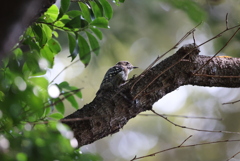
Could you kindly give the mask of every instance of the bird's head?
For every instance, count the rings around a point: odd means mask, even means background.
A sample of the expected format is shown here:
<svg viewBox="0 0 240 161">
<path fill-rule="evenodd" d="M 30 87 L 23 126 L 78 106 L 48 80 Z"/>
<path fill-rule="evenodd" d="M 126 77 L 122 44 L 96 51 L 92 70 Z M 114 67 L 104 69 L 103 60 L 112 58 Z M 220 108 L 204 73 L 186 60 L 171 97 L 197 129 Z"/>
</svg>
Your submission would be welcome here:
<svg viewBox="0 0 240 161">
<path fill-rule="evenodd" d="M 122 66 L 128 69 L 129 71 L 129 72 L 133 70 L 134 69 L 139 68 L 134 66 L 129 62 L 127 61 L 121 61 L 116 64 L 117 65 Z"/>
</svg>

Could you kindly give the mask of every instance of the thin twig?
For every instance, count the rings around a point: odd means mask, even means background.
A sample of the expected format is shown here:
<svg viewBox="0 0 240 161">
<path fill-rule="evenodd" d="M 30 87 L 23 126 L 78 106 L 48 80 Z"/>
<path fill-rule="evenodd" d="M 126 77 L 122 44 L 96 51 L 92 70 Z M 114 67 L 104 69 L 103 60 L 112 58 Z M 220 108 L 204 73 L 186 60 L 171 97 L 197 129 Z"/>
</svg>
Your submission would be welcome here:
<svg viewBox="0 0 240 161">
<path fill-rule="evenodd" d="M 169 70 L 177 64 L 185 57 L 188 55 L 198 47 L 194 47 L 193 49 L 188 52 L 183 56 L 180 58 L 182 59 L 180 59 L 175 63 L 171 65 L 167 68 L 165 69 L 161 72 L 149 83 L 139 92 L 134 96 L 133 100 L 134 100 L 144 91 L 152 84 L 153 84 L 156 79 L 157 79 L 163 74 Z M 153 90 L 145 94 L 145 95 L 149 95 L 147 94 L 152 93 L 152 91 L 156 91 L 156 89 L 153 89 Z M 161 86 L 160 88 L 162 88 Z"/>
<path fill-rule="evenodd" d="M 216 118 L 206 117 L 192 116 L 177 115 L 162 114 L 161 113 L 162 116 L 169 117 L 179 117 L 189 119 L 203 119 L 216 120 L 221 121 L 224 119 L 220 118 Z M 158 115 L 152 114 L 138 114 L 141 116 L 156 116 Z"/>
<path fill-rule="evenodd" d="M 176 49 L 179 44 L 184 41 L 187 37 L 193 33 L 194 33 L 195 29 L 200 25 L 201 25 L 202 22 L 199 23 L 199 24 L 185 34 L 175 45 L 166 52 L 160 56 L 159 56 L 145 69 L 136 79 L 134 83 L 131 88 L 131 92 L 136 83 L 142 79 L 147 71 L 155 65 L 153 64 L 155 64 L 163 57 L 167 54 L 174 49 Z"/>
<path fill-rule="evenodd" d="M 219 37 L 224 33 L 227 31 L 231 30 L 235 28 L 239 27 L 236 32 L 235 32 L 224 46 L 224 47 L 223 46 L 219 52 L 224 48 L 226 47 L 230 41 L 236 34 L 239 30 L 240 29 L 240 25 L 236 25 L 236 26 L 226 29 L 210 39 L 197 46 L 191 50 L 182 57 L 183 58 L 190 54 L 193 51 L 203 45 Z M 134 98 L 132 99 L 135 99 L 144 91 L 158 78 L 163 74 L 173 67 L 181 61 L 181 59 L 178 60 L 180 61 L 178 61 L 163 71 L 152 80 L 146 87 L 136 94 Z M 193 74 L 195 74 L 207 64 L 212 60 L 210 59 L 214 59 L 212 58 L 215 57 L 218 53 L 218 52 L 212 57 L 198 70 Z M 150 92 L 146 94 L 146 95 L 152 92 L 150 90 Z"/>
<path fill-rule="evenodd" d="M 236 101 L 224 103 L 221 104 L 223 105 L 230 104 L 234 104 L 238 102 L 240 102 L 240 100 L 238 100 Z"/>
<path fill-rule="evenodd" d="M 48 104 L 47 103 L 49 102 L 45 102 L 44 104 L 45 106 L 42 108 L 31 111 L 32 110 L 26 111 L 24 112 L 29 112 L 29 115 L 32 115 L 34 113 L 38 112 L 38 111 L 49 107 L 54 106 L 63 101 L 67 98 L 73 95 L 83 89 L 84 88 L 81 88 L 67 92 L 68 95 L 63 96 L 63 98 L 60 98 L 56 101 L 52 103 Z M 63 94 L 65 94 L 64 92 Z M 47 105 L 45 105 L 46 103 Z"/>
<path fill-rule="evenodd" d="M 78 89 L 77 89 L 65 92 L 64 90 L 64 93 L 59 94 L 62 95 L 70 93 L 74 94 L 78 92 L 83 89 L 85 88 L 80 88 Z"/>
<path fill-rule="evenodd" d="M 49 84 L 53 83 L 54 80 L 64 71 L 71 66 L 81 60 L 79 59 L 75 61 L 62 69 L 54 78 Z M 91 52 L 94 52 L 100 49 L 98 46 L 97 48 L 93 49 L 88 53 L 86 54 L 91 54 Z M 85 66 L 86 68 L 86 65 Z"/>
<path fill-rule="evenodd" d="M 192 144 L 183 146 L 177 146 L 162 150 L 151 154 L 139 157 L 137 157 L 135 156 L 131 161 L 137 160 L 140 159 L 149 157 L 154 156 L 157 154 L 168 151 L 180 148 L 186 148 L 190 147 L 199 146 L 211 144 L 221 143 L 232 142 L 240 142 L 240 139 L 237 139 L 233 140 L 224 140 L 209 142 L 196 144 Z M 236 153 L 235 155 L 237 155 Z"/>
<path fill-rule="evenodd" d="M 186 141 L 192 137 L 192 135 L 191 135 L 185 139 L 178 147 L 181 147 Z"/>
<path fill-rule="evenodd" d="M 196 43 L 194 32 L 192 32 L 192 38 L 195 45 Z"/>
<path fill-rule="evenodd" d="M 227 12 L 225 20 L 226 24 L 226 29 L 230 28 L 228 26 L 228 14 Z"/>
<path fill-rule="evenodd" d="M 72 32 L 76 33 L 79 32 L 84 31 L 90 26 L 85 26 L 84 28 L 80 28 L 77 30 L 70 29 L 65 27 L 62 27 L 54 25 L 55 22 L 50 23 L 40 21 L 36 22 L 36 23 L 49 25 L 56 28 L 57 29 L 62 30 L 68 32 Z"/>
<path fill-rule="evenodd" d="M 53 83 L 54 80 L 65 70 L 71 66 L 81 60 L 77 60 L 75 61 L 69 65 L 63 68 L 53 79 L 49 84 Z"/>
<path fill-rule="evenodd" d="M 237 33 L 240 29 L 239 27 L 230 38 L 221 49 L 217 52 L 215 53 L 217 54 L 215 54 L 203 65 L 196 71 L 192 74 L 194 75 L 199 71 L 205 66 L 217 55 L 225 48 Z M 226 29 L 226 31 L 228 30 L 230 29 Z"/>
<path fill-rule="evenodd" d="M 183 128 L 196 131 L 206 132 L 221 133 L 236 134 L 240 135 L 240 132 L 232 132 L 228 131 L 216 130 L 209 130 L 199 129 L 183 126 L 179 125 L 173 122 L 166 117 L 160 114 L 159 114 L 153 110 L 151 110 L 152 112 L 161 117 L 175 126 L 182 128 Z"/>
<path fill-rule="evenodd" d="M 61 102 L 69 97 L 73 95 L 83 89 L 82 88 L 78 89 L 64 93 L 63 93 L 60 95 L 69 94 L 62 97 L 64 98 L 58 98 L 60 99 L 48 105 L 44 106 L 44 108 L 50 107 L 55 105 L 59 103 L 60 102 Z"/>
<path fill-rule="evenodd" d="M 213 40 L 222 36 L 222 34 L 226 32 L 235 28 L 236 28 L 240 27 L 240 25 L 235 25 L 237 26 L 234 26 L 230 28 L 226 29 L 215 36 L 211 38 L 199 45 L 197 47 L 203 46 L 205 44 Z"/>
<path fill-rule="evenodd" d="M 230 158 L 225 161 L 228 161 L 232 159 L 237 155 L 240 153 L 240 151 L 235 154 Z"/>
</svg>

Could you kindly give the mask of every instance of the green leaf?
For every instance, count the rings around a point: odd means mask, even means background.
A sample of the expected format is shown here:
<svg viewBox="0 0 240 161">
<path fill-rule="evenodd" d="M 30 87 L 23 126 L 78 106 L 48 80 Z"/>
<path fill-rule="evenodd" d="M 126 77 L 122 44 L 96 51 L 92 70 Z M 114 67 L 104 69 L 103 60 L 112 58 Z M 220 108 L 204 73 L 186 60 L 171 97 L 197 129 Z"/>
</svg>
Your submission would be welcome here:
<svg viewBox="0 0 240 161">
<path fill-rule="evenodd" d="M 100 48 L 99 44 L 97 40 L 91 33 L 87 32 L 86 31 L 89 40 L 92 51 L 97 55 L 99 54 L 99 48 Z"/>
<path fill-rule="evenodd" d="M 48 12 L 45 12 L 44 16 L 45 16 L 44 20 L 47 22 L 52 22 L 56 21 L 58 17 L 59 11 L 58 7 L 56 5 L 52 5 L 47 11 Z"/>
<path fill-rule="evenodd" d="M 99 1 L 101 4 L 103 8 L 105 17 L 109 20 L 111 19 L 113 15 L 113 11 L 111 6 L 107 0 L 99 0 Z"/>
<path fill-rule="evenodd" d="M 65 110 L 64 105 L 62 101 L 62 100 L 59 99 L 61 98 L 57 98 L 53 100 L 56 100 L 53 102 L 56 102 L 55 109 L 56 107 L 56 110 L 62 114 L 64 114 Z"/>
<path fill-rule="evenodd" d="M 90 47 L 89 46 L 86 40 L 80 35 L 78 35 L 78 41 L 79 51 L 79 55 L 80 59 L 85 66 L 87 66 L 90 61 L 91 57 Z"/>
<path fill-rule="evenodd" d="M 48 43 L 49 46 L 51 51 L 56 54 L 60 52 L 61 51 L 61 47 L 58 41 L 57 40 L 52 38 L 52 39 L 49 40 Z"/>
<path fill-rule="evenodd" d="M 38 42 L 39 40 L 42 36 L 43 35 L 42 30 L 42 28 L 38 25 L 33 25 L 32 28 L 34 34 L 37 39 Z"/>
<path fill-rule="evenodd" d="M 81 19 L 81 28 L 83 28 L 87 27 L 89 23 L 85 20 Z"/>
<path fill-rule="evenodd" d="M 63 92 L 66 91 L 61 89 L 66 89 L 70 91 L 78 90 L 80 88 L 78 88 L 74 86 L 70 86 L 68 82 L 64 81 L 65 82 L 60 82 L 62 83 L 58 84 L 58 86 Z M 71 92 L 75 94 L 73 95 L 76 95 L 80 98 L 82 98 L 82 94 L 80 90 L 79 91 L 75 93 L 73 92 Z M 69 94 L 70 93 L 66 93 L 64 94 L 65 96 Z"/>
<path fill-rule="evenodd" d="M 36 40 L 39 44 L 40 47 L 43 47 L 47 42 L 47 37 L 45 33 L 39 25 L 34 25 L 32 28 L 35 35 Z"/>
<path fill-rule="evenodd" d="M 70 21 L 69 19 L 67 22 L 57 21 L 54 23 L 54 27 L 55 25 L 58 30 L 63 30 L 61 28 L 65 26 L 66 23 Z"/>
<path fill-rule="evenodd" d="M 69 93 L 67 93 L 63 95 L 65 96 L 65 97 L 71 104 L 75 109 L 78 109 L 78 104 L 76 100 L 73 95 L 69 96 L 67 96 L 71 94 Z"/>
<path fill-rule="evenodd" d="M 62 88 L 65 89 L 69 90 L 70 91 L 78 89 L 77 87 L 71 86 L 70 86 L 68 82 L 64 81 L 65 82 L 60 82 L 62 83 L 58 84 L 58 87 L 62 89 Z"/>
<path fill-rule="evenodd" d="M 78 16 L 69 21 L 65 24 L 65 27 L 67 27 L 71 29 L 75 29 L 80 30 L 78 29 L 83 28 L 87 26 L 88 24 L 88 22 L 84 20 L 80 19 L 80 17 Z"/>
<path fill-rule="evenodd" d="M 64 13 L 68 10 L 68 9 L 70 5 L 70 0 L 61 0 L 61 8 L 60 8 L 63 14 Z"/>
<path fill-rule="evenodd" d="M 92 10 L 94 14 L 95 18 L 102 17 L 102 13 L 96 2 L 92 1 L 88 2 L 90 3 Z"/>
<path fill-rule="evenodd" d="M 90 23 L 90 25 L 102 28 L 109 28 L 108 24 L 108 20 L 102 17 L 98 17 L 100 18 L 97 18 Z"/>
<path fill-rule="evenodd" d="M 56 53 L 53 53 L 50 49 L 48 45 L 45 45 L 40 51 L 40 52 L 43 57 L 44 58 L 48 61 L 50 66 L 48 67 L 52 68 L 54 63 L 54 57 Z"/>
<path fill-rule="evenodd" d="M 42 24 L 42 30 L 45 32 L 47 40 L 51 39 L 52 37 L 52 32 L 53 32 L 51 28 L 47 25 L 46 24 Z"/>
<path fill-rule="evenodd" d="M 6 68 L 9 62 L 9 58 L 5 58 L 7 57 L 3 58 L 2 59 L 0 63 L 2 63 L 3 67 Z"/>
<path fill-rule="evenodd" d="M 169 3 L 173 6 L 181 10 L 185 11 L 190 18 L 195 22 L 197 23 L 201 22 L 205 20 L 207 16 L 206 13 L 203 8 L 202 8 L 194 1 L 188 0 L 182 1 L 184 0 L 179 1 L 173 0 L 163 0 L 168 3 Z"/>
<path fill-rule="evenodd" d="M 49 113 L 50 115 L 51 110 L 52 111 L 51 107 L 46 107 L 48 108 L 45 108 L 44 112 L 43 117 L 46 117 Z"/>
<path fill-rule="evenodd" d="M 46 74 L 46 70 L 43 70 L 38 67 L 32 66 L 29 68 L 29 65 L 26 63 L 24 63 L 22 70 L 24 73 L 24 75 L 26 78 L 30 76 L 44 76 L 42 75 Z"/>
<path fill-rule="evenodd" d="M 28 37 L 24 40 L 23 44 L 28 45 L 29 45 L 29 46 L 31 50 L 32 51 L 37 50 L 35 51 L 40 52 L 40 48 L 38 44 L 39 43 L 36 43 L 32 37 Z"/>
<path fill-rule="evenodd" d="M 102 40 L 102 33 L 99 29 L 92 27 L 90 27 L 90 28 L 95 35 L 101 40 Z"/>
<path fill-rule="evenodd" d="M 5 96 L 5 95 L 1 90 L 0 92 L 0 101 L 3 101 Z"/>
<path fill-rule="evenodd" d="M 28 37 L 33 37 L 34 36 L 34 32 L 33 31 L 32 26 L 28 28 L 25 33 L 24 36 L 25 37 L 30 36 Z"/>
<path fill-rule="evenodd" d="M 81 2 L 78 3 L 82 12 L 82 15 L 84 19 L 88 22 L 91 22 L 92 21 L 91 18 L 89 9 L 86 4 L 85 4 Z"/>
<path fill-rule="evenodd" d="M 23 53 L 21 49 L 20 48 L 16 48 L 13 52 L 16 56 L 17 57 L 23 56 L 22 55 Z"/>
<path fill-rule="evenodd" d="M 49 117 L 55 119 L 60 120 L 60 119 L 64 118 L 63 114 L 59 113 L 54 113 L 50 115 L 49 116 Z"/>
<path fill-rule="evenodd" d="M 71 54 L 72 54 L 75 48 L 76 44 L 76 40 L 74 36 L 72 34 L 68 33 L 69 46 L 69 50 Z"/>
<path fill-rule="evenodd" d="M 27 161 L 28 159 L 28 157 L 26 153 L 19 152 L 18 154 L 17 152 L 16 159 L 20 161 L 20 160 L 23 161 Z"/>
<path fill-rule="evenodd" d="M 70 86 L 70 91 L 73 91 L 78 90 L 77 92 L 73 92 L 74 94 L 75 95 L 80 98 L 82 98 L 82 95 L 81 90 L 79 90 L 80 89 L 74 86 Z"/>
<path fill-rule="evenodd" d="M 77 91 L 79 92 L 75 93 L 76 96 L 80 98 L 82 98 L 82 94 L 81 91 Z"/>
<path fill-rule="evenodd" d="M 62 90 L 62 88 L 69 89 L 70 86 L 68 82 L 64 81 L 65 82 L 60 82 L 62 83 L 58 84 L 58 88 L 59 86 Z"/>
<path fill-rule="evenodd" d="M 53 34 L 57 39 L 58 37 L 58 32 L 54 31 L 53 30 Z"/>
<path fill-rule="evenodd" d="M 32 52 L 28 52 L 24 53 L 24 57 L 26 60 L 26 61 L 23 66 L 22 71 L 26 77 L 26 78 L 30 76 L 37 76 L 42 75 L 46 73 L 46 70 L 44 70 L 39 67 L 39 63 L 38 62 L 40 58 L 39 54 L 35 51 L 30 51 Z"/>
<path fill-rule="evenodd" d="M 80 16 L 79 18 L 78 16 L 74 18 L 65 24 L 65 27 L 72 28 L 81 28 L 81 21 Z"/>
<path fill-rule="evenodd" d="M 48 81 L 43 77 L 31 77 L 29 80 L 30 83 L 31 81 L 31 84 L 35 86 L 37 90 L 35 91 L 35 95 L 37 95 L 37 96 L 42 98 L 46 98 L 48 97 L 48 93 L 47 89 L 48 85 Z M 44 101 L 43 99 L 42 101 Z"/>
<path fill-rule="evenodd" d="M 63 15 L 61 15 L 63 16 L 59 18 L 58 21 L 63 22 L 61 23 L 66 23 L 72 19 L 67 15 L 65 14 Z M 54 26 L 56 26 L 56 23 L 54 23 Z M 59 25 L 62 26 L 62 24 Z M 57 22 L 57 21 L 56 20 L 56 22 Z"/>
<path fill-rule="evenodd" d="M 82 93 L 79 89 L 79 91 L 74 94 L 79 98 L 82 98 Z"/>
<path fill-rule="evenodd" d="M 78 10 L 72 10 L 65 13 L 65 14 L 72 18 L 79 16 L 83 13 L 82 12 Z"/>
<path fill-rule="evenodd" d="M 78 54 L 79 52 L 79 50 L 76 39 L 75 38 L 72 34 L 68 33 L 69 51 L 71 55 L 70 55 L 72 58 L 72 62 Z"/>
</svg>

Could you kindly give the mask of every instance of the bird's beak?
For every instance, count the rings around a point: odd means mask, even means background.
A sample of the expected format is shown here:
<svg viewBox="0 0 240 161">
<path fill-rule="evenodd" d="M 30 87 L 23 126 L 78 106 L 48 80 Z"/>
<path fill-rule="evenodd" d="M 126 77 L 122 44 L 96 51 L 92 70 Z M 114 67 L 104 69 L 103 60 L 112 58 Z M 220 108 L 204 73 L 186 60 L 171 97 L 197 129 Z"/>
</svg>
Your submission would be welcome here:
<svg viewBox="0 0 240 161">
<path fill-rule="evenodd" d="M 137 67 L 133 67 L 133 69 L 139 68 Z"/>
</svg>

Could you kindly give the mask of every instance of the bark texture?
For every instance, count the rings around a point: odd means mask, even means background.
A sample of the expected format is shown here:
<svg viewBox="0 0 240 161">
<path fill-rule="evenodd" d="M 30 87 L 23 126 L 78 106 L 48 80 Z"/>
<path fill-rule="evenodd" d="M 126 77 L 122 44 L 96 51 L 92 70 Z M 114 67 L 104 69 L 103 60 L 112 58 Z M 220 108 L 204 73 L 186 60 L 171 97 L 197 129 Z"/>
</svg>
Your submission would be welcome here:
<svg viewBox="0 0 240 161">
<path fill-rule="evenodd" d="M 39 18 L 56 0 L 12 0 L 8 1 L 2 0 L 4 1 L 1 1 L 0 17 L 0 21 L 3 25 L 0 25 L 0 58 L 3 58 L 13 47 L 19 40 L 19 38 L 23 33 L 26 29 L 29 26 Z"/>
<path fill-rule="evenodd" d="M 240 87 L 240 82 L 239 78 L 232 78 L 227 76 L 240 76 L 240 60 L 237 58 L 222 58 L 216 57 L 209 61 L 211 57 L 207 56 L 198 55 L 200 51 L 192 43 L 181 48 L 174 54 L 156 65 L 150 69 L 143 75 L 141 75 L 131 80 L 126 84 L 118 89 L 110 91 L 105 91 L 103 96 L 95 97 L 93 101 L 77 111 L 61 120 L 64 123 L 70 126 L 80 146 L 86 145 L 102 138 L 106 136 L 117 132 L 132 118 L 133 118 L 141 112 L 152 109 L 153 104 L 167 94 L 175 90 L 179 87 L 185 85 L 211 86 L 222 87 Z M 210 62 L 200 70 L 197 75 L 194 75 L 195 72 L 208 62 Z"/>
</svg>

